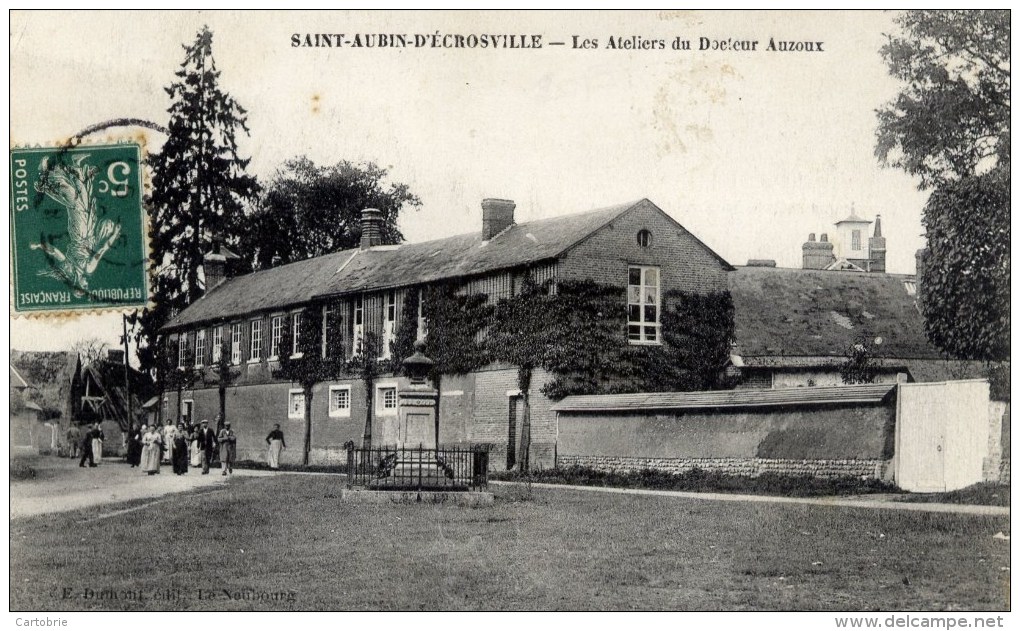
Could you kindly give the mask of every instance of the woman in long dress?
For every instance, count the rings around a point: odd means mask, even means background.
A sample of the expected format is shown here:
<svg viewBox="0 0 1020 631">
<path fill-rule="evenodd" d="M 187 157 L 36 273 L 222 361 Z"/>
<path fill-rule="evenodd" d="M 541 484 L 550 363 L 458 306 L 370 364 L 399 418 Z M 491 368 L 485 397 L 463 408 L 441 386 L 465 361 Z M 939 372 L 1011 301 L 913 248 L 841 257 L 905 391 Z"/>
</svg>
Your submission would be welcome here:
<svg viewBox="0 0 1020 631">
<path fill-rule="evenodd" d="M 105 437 L 100 423 L 96 423 L 92 435 L 92 447 L 94 460 L 96 464 L 100 463 L 102 459 L 102 453 L 103 441 Z"/>
<path fill-rule="evenodd" d="M 268 463 L 270 468 L 275 470 L 279 468 L 279 461 L 282 449 L 286 449 L 283 432 L 280 429 L 280 425 L 276 424 L 273 429 L 266 438 L 266 442 L 268 447 Z"/>
<path fill-rule="evenodd" d="M 162 452 L 162 439 L 161 432 L 156 428 L 150 428 L 148 432 L 143 436 L 142 465 L 143 471 L 150 475 L 159 474 Z"/>
<path fill-rule="evenodd" d="M 178 475 L 187 474 L 189 459 L 189 451 L 188 446 L 189 438 L 183 423 L 180 423 L 174 436 L 174 443 L 172 453 L 172 460 L 173 472 Z"/>
<path fill-rule="evenodd" d="M 199 444 L 199 432 L 198 434 L 199 427 L 195 425 L 189 433 L 189 437 L 191 448 L 191 459 L 190 463 L 191 467 L 200 467 L 202 464 L 202 451 Z"/>
</svg>

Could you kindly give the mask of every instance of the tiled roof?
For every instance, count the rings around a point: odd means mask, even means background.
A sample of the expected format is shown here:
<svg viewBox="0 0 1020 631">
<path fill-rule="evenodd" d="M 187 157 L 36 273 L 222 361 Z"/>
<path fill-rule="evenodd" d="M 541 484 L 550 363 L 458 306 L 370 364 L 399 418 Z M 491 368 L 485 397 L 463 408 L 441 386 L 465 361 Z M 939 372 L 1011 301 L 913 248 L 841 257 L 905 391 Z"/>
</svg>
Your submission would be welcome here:
<svg viewBox="0 0 1020 631">
<path fill-rule="evenodd" d="M 646 199 L 577 214 L 515 224 L 486 243 L 481 240 L 481 231 L 425 242 L 372 248 L 367 250 L 346 250 L 230 279 L 191 305 L 168 323 L 165 328 L 170 329 L 199 322 L 220 320 L 234 316 L 298 305 L 318 297 L 392 287 L 407 286 L 449 278 L 464 277 L 528 264 L 555 258 L 625 212 L 640 205 L 654 205 Z"/>
<path fill-rule="evenodd" d="M 814 387 L 779 389 L 649 393 L 569 396 L 552 406 L 552 410 L 559 412 L 594 412 L 691 409 L 835 404 L 856 403 L 881 403 L 896 388 L 893 384 L 865 384 L 833 387 Z"/>
<path fill-rule="evenodd" d="M 741 357 L 747 366 L 794 364 L 804 357 L 827 357 L 843 359 L 847 348 L 863 339 L 869 342 L 877 357 L 929 359 L 940 358 L 942 354 L 925 339 L 923 320 L 915 305 L 915 296 L 908 292 L 906 283 L 913 283 L 915 277 L 890 274 L 755 267 L 742 267 L 727 275 L 735 310 L 735 353 Z M 881 338 L 881 344 L 874 344 L 875 338 Z"/>
</svg>

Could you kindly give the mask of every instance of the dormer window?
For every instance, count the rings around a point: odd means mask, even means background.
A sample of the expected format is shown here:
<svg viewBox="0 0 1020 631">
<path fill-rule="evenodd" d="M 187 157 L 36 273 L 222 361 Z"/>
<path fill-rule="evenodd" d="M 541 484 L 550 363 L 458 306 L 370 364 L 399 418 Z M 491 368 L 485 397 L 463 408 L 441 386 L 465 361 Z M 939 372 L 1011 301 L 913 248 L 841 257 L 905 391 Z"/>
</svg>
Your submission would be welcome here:
<svg viewBox="0 0 1020 631">
<path fill-rule="evenodd" d="M 637 234 L 637 242 L 640 247 L 649 247 L 652 243 L 652 237 L 651 232 L 645 229 L 641 229 Z"/>
</svg>

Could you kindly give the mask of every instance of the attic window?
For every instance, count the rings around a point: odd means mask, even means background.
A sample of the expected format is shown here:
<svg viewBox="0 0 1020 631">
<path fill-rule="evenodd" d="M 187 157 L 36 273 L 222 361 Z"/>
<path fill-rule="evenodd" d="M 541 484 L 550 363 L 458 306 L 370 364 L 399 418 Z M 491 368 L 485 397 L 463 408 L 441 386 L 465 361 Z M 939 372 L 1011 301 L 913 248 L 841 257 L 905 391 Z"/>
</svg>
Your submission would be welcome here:
<svg viewBox="0 0 1020 631">
<path fill-rule="evenodd" d="M 649 247 L 652 242 L 652 236 L 649 230 L 641 229 L 637 234 L 637 242 L 640 247 Z"/>
</svg>

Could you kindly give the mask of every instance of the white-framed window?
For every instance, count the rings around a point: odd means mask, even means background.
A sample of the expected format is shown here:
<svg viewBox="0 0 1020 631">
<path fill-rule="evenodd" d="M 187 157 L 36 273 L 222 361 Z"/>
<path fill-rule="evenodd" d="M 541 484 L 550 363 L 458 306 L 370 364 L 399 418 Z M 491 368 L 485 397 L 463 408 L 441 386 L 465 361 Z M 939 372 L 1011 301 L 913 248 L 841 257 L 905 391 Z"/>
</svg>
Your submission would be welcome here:
<svg viewBox="0 0 1020 631">
<path fill-rule="evenodd" d="M 352 351 L 352 356 L 360 354 L 363 351 L 361 347 L 364 333 L 364 320 L 363 297 L 359 295 L 355 299 L 354 303 L 353 322 Z"/>
<path fill-rule="evenodd" d="M 179 334 L 178 341 L 178 368 L 183 369 L 186 365 L 187 361 L 188 341 L 188 334 L 183 332 Z"/>
<path fill-rule="evenodd" d="M 206 346 L 206 329 L 202 329 L 196 332 L 195 357 L 195 367 L 201 367 L 204 365 Z"/>
<path fill-rule="evenodd" d="M 302 317 L 302 311 L 296 311 L 291 314 L 292 335 L 291 344 L 291 353 L 292 357 L 299 357 L 303 354 L 300 351 L 300 337 Z"/>
<path fill-rule="evenodd" d="M 223 326 L 217 326 L 213 328 L 212 337 L 212 361 L 214 364 L 219 362 L 221 358 L 222 344 L 222 340 Z"/>
<path fill-rule="evenodd" d="M 384 383 L 376 385 L 376 394 L 375 401 L 376 415 L 381 416 L 389 416 L 396 415 L 398 411 L 397 383 Z"/>
<path fill-rule="evenodd" d="M 275 360 L 279 358 L 280 349 L 282 341 L 283 328 L 284 322 L 284 316 L 273 316 L 271 320 L 271 332 L 269 358 L 271 360 Z"/>
<path fill-rule="evenodd" d="M 382 348 L 381 347 L 380 359 L 389 359 L 391 355 L 390 345 L 395 340 L 396 326 L 396 291 L 390 291 L 385 294 Z"/>
<path fill-rule="evenodd" d="M 427 336 L 427 320 L 424 314 L 425 289 L 419 289 L 417 316 L 417 340 L 420 341 L 424 340 Z"/>
<path fill-rule="evenodd" d="M 348 385 L 334 385 L 329 387 L 329 411 L 328 413 L 330 417 L 350 417 L 351 413 L 351 387 Z"/>
<path fill-rule="evenodd" d="M 241 323 L 236 323 L 231 325 L 231 363 L 236 365 L 241 363 L 242 351 L 241 345 L 243 332 Z"/>
<path fill-rule="evenodd" d="M 660 319 L 661 315 L 660 290 L 660 271 L 658 267 L 644 266 L 629 266 L 628 293 L 628 338 L 631 344 L 660 344 Z"/>
<path fill-rule="evenodd" d="M 262 318 L 250 320 L 250 344 L 249 363 L 257 362 L 261 360 L 262 339 Z"/>
<path fill-rule="evenodd" d="M 862 249 L 861 236 L 861 230 L 852 230 L 852 249 L 855 251 L 859 251 Z"/>
<path fill-rule="evenodd" d="M 290 389 L 288 395 L 288 419 L 304 419 L 305 403 L 305 395 L 303 389 Z"/>
</svg>

